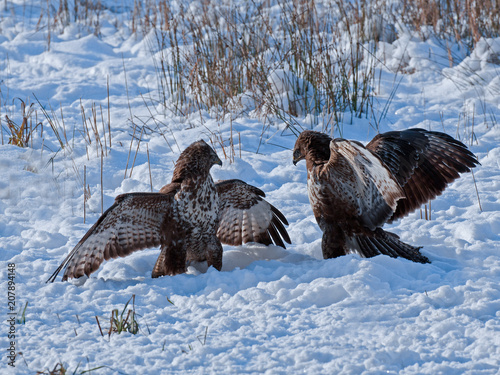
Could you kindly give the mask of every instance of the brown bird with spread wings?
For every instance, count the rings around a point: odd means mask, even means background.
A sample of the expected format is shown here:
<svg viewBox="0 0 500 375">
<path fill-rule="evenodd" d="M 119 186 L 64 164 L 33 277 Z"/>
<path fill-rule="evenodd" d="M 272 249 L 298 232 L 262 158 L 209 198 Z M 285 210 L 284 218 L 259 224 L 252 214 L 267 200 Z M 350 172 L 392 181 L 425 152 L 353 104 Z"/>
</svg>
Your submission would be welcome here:
<svg viewBox="0 0 500 375">
<path fill-rule="evenodd" d="M 159 193 L 130 193 L 117 196 L 113 205 L 104 213 L 79 242 L 53 274 L 48 281 L 53 282 L 61 270 L 65 268 L 62 280 L 87 276 L 98 269 L 102 262 L 111 258 L 124 257 L 135 251 L 160 246 L 161 252 L 152 271 L 152 277 L 177 274 L 186 272 L 186 261 L 207 261 L 208 265 L 220 270 L 222 266 L 222 243 L 233 245 L 240 245 L 247 242 L 256 242 L 268 245 L 273 243 L 284 248 L 284 242 L 292 243 L 284 226 L 289 224 L 280 211 L 263 199 L 265 195 L 261 190 L 240 180 L 227 180 L 214 183 L 210 173 L 211 166 L 223 164 L 213 149 L 205 141 L 199 141 L 192 144 L 182 152 L 175 166 L 171 183 L 163 187 Z"/>
<path fill-rule="evenodd" d="M 427 263 L 431 261 L 420 253 L 419 248 L 400 241 L 398 236 L 382 229 L 383 225 L 405 216 L 430 200 L 441 194 L 447 185 L 459 177 L 459 173 L 467 172 L 480 163 L 464 144 L 443 133 L 416 129 L 393 131 L 377 135 L 365 146 L 358 142 L 339 138 L 333 139 L 322 133 L 311 131 L 303 131 L 297 139 L 293 152 L 293 164 L 306 159 L 309 200 L 318 224 L 323 232 L 322 249 L 324 259 L 333 258 L 350 253 L 357 253 L 364 257 L 370 257 L 380 254 L 396 257 L 400 256 L 416 262 Z"/>
</svg>

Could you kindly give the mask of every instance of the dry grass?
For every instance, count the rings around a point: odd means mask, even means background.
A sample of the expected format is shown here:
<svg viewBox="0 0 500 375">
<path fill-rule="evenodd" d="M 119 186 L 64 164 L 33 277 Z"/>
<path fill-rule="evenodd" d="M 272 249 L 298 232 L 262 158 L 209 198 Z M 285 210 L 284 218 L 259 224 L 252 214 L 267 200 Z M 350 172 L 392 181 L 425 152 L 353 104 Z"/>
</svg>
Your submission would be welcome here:
<svg viewBox="0 0 500 375">
<path fill-rule="evenodd" d="M 362 25 L 361 9 L 344 6 L 342 2 L 332 3 L 327 11 L 319 15 L 315 2 L 301 1 L 288 2 L 280 0 L 276 2 L 283 17 L 278 19 L 264 6 L 253 3 L 246 9 L 245 13 L 213 2 L 203 2 L 196 11 L 182 11 L 178 14 L 173 14 L 168 2 L 164 1 L 143 3 L 157 10 L 141 13 L 137 10 L 134 14 L 135 24 L 140 25 L 144 34 L 154 30 L 157 45 L 151 45 L 157 76 L 159 98 L 168 109 L 181 116 L 196 111 L 208 111 L 218 120 L 224 119 L 228 113 L 242 114 L 252 112 L 264 119 L 276 117 L 284 121 L 295 131 L 296 122 L 292 118 L 309 114 L 337 114 L 349 111 L 353 117 L 369 113 L 374 75 L 374 61 L 366 58 L 375 49 L 361 45 L 360 33 L 368 34 Z M 139 22 L 139 13 L 144 15 L 143 22 Z M 342 37 L 346 30 L 348 37 Z"/>
<path fill-rule="evenodd" d="M 462 44 L 471 50 L 481 37 L 495 37 L 499 35 L 500 27 L 500 2 L 489 0 L 480 1 L 462 0 L 404 0 L 398 10 L 401 14 L 402 22 L 407 26 L 419 32 L 423 38 L 431 33 L 436 35 L 441 38 Z"/>
<path fill-rule="evenodd" d="M 5 117 L 9 134 L 7 143 L 21 147 L 26 147 L 30 146 L 30 140 L 32 146 L 33 137 L 37 129 L 40 129 L 40 133 L 43 134 L 43 124 L 37 121 L 36 111 L 33 103 L 30 104 L 19 98 L 16 98 L 20 105 L 21 122 L 16 122 L 6 114 Z M 3 131 L 2 133 L 2 140 L 3 138 Z"/>
<path fill-rule="evenodd" d="M 171 0 L 137 0 L 131 9 L 115 13 L 114 25 L 118 28 L 125 24 L 140 38 L 147 35 L 156 73 L 156 95 L 150 93 L 144 102 L 151 116 L 147 122 L 135 117 L 129 110 L 133 131 L 124 178 L 130 178 L 142 137 L 158 131 L 171 149 L 175 146 L 168 141 L 156 111 L 160 102 L 164 114 L 171 112 L 179 117 L 199 112 L 202 124 L 205 111 L 220 122 L 243 115 L 257 116 L 264 121 L 263 134 L 273 123 L 284 122 L 290 131 L 296 134 L 302 130 L 298 117 L 310 116 L 312 126 L 323 118 L 323 132 L 330 132 L 339 124 L 355 117 L 369 117 L 371 126 L 377 127 L 387 112 L 388 103 L 381 111 L 375 98 L 377 67 L 382 63 L 374 58 L 380 41 L 391 43 L 397 38 L 396 29 L 408 29 L 418 32 L 423 39 L 435 35 L 446 45 L 450 67 L 459 61 L 449 46 L 457 43 L 469 52 L 481 37 L 494 37 L 500 34 L 500 5 L 494 1 L 444 0 L 404 0 L 395 4 L 386 0 L 330 1 L 284 0 L 250 1 L 244 9 L 215 0 L 209 0 L 183 5 Z M 47 48 L 50 49 L 51 34 L 60 33 L 70 24 L 76 24 L 84 30 L 99 36 L 104 8 L 100 1 L 70 2 L 66 0 L 44 0 L 39 5 L 40 14 L 36 28 L 47 33 Z M 108 82 L 108 109 L 93 104 L 91 109 L 81 106 L 82 124 L 81 136 L 86 140 L 87 154 L 107 155 L 111 147 L 109 88 Z M 31 132 L 38 127 L 43 131 L 43 124 L 32 120 L 34 106 L 21 103 L 22 120 L 18 122 L 10 116 L 3 116 L 1 140 L 6 132 L 11 143 L 25 147 L 32 138 Z M 63 117 L 39 103 L 46 120 L 57 138 L 62 149 L 68 148 L 69 144 Z M 213 143 L 219 144 L 231 161 L 237 153 L 234 146 L 235 133 L 225 140 L 213 133 Z M 389 102 L 398 87 L 396 80 Z M 397 73 L 412 74 L 402 69 Z"/>
<path fill-rule="evenodd" d="M 405 28 L 416 30 L 425 38 L 432 34 L 451 42 L 458 42 L 470 48 L 483 36 L 496 36 L 499 30 L 498 7 L 494 2 L 446 1 L 404 1 L 397 6 L 382 0 L 322 3 L 301 0 L 252 3 L 244 10 L 226 7 L 215 1 L 205 1 L 194 11 L 188 8 L 175 13 L 167 0 L 137 2 L 133 17 L 138 32 L 145 34 L 154 29 L 157 45 L 151 46 L 157 70 L 159 99 L 175 114 L 184 115 L 197 110 L 209 111 L 218 121 L 228 114 L 253 112 L 265 119 L 276 117 L 284 121 L 293 129 L 296 125 L 294 117 L 310 114 L 332 115 L 335 123 L 342 121 L 345 113 L 360 117 L 372 113 L 374 80 L 376 60 L 372 59 L 380 40 L 391 42 L 396 38 L 395 25 L 402 23 Z M 277 17 L 271 12 L 272 6 L 279 7 L 281 17 Z M 449 48 L 451 65 L 454 59 Z"/>
<path fill-rule="evenodd" d="M 104 368 L 109 368 L 106 366 L 98 366 L 90 369 L 84 370 L 79 370 L 80 366 L 80 362 L 78 365 L 75 370 L 71 370 L 67 367 L 61 362 L 57 362 L 51 370 L 47 369 L 43 371 L 38 371 L 37 370 L 36 375 L 64 375 L 73 374 L 71 375 L 80 374 L 91 374 L 93 371 Z"/>
<path fill-rule="evenodd" d="M 458 43 L 470 50 L 481 38 L 498 36 L 500 28 L 500 4 L 491 0 L 480 1 L 458 0 L 404 0 L 398 3 L 381 0 L 336 1 L 274 0 L 249 2 L 244 10 L 220 1 L 210 0 L 184 5 L 168 0 L 137 0 L 131 9 L 116 14 L 114 22 L 117 28 L 127 23 L 132 31 L 141 37 L 149 34 L 156 36 L 150 44 L 157 76 L 157 98 L 167 111 L 182 116 L 198 111 L 207 111 L 218 120 L 223 120 L 227 114 L 253 114 L 271 122 L 276 119 L 284 121 L 294 133 L 301 131 L 295 118 L 307 115 L 321 115 L 328 119 L 324 131 L 343 121 L 346 114 L 359 117 L 373 115 L 376 61 L 373 57 L 380 40 L 391 42 L 396 38 L 396 26 L 416 31 L 424 38 L 435 35 L 447 43 Z M 47 46 L 50 50 L 51 33 L 60 33 L 73 22 L 88 32 L 99 36 L 102 14 L 106 10 L 99 0 L 76 2 L 46 0 L 39 3 L 40 14 L 36 28 L 47 33 Z M 90 132 L 94 132 L 96 152 L 106 152 L 112 141 L 106 142 L 103 108 L 92 108 L 92 114 L 84 119 L 88 144 Z M 19 133 L 27 128 L 7 120 L 11 136 L 16 142 L 25 143 Z M 458 59 L 448 47 L 450 66 Z M 97 128 L 98 116 L 104 126 Z M 102 138 L 96 136 L 101 132 Z"/>
<path fill-rule="evenodd" d="M 135 310 L 135 295 L 133 295 L 127 302 L 121 312 L 117 309 L 112 310 L 110 320 L 109 318 L 110 325 L 108 331 L 108 338 L 110 338 L 111 334 L 115 333 L 119 334 L 123 332 L 128 332 L 134 334 L 139 333 L 139 324 L 137 320 L 137 314 Z M 100 322 L 96 315 L 96 320 L 101 336 L 104 336 Z M 127 309 L 130 303 L 132 301 L 132 308 Z"/>
</svg>

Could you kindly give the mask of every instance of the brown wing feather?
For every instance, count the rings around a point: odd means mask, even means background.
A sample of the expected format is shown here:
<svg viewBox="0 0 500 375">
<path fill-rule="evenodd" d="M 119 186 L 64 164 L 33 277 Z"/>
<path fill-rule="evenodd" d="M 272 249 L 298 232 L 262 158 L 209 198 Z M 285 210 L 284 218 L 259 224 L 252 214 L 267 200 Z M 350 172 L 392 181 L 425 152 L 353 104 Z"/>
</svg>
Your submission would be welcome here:
<svg viewBox="0 0 500 375">
<path fill-rule="evenodd" d="M 65 268 L 63 280 L 89 275 L 97 269 L 103 261 L 111 258 L 124 257 L 135 251 L 147 248 L 159 246 L 161 242 L 161 228 L 166 225 L 168 220 L 172 220 L 172 206 L 175 190 L 169 194 L 149 193 L 134 193 L 119 195 L 112 206 L 104 213 L 79 242 L 57 269 L 48 281 L 53 282 L 60 271 Z"/>
<path fill-rule="evenodd" d="M 268 245 L 274 243 L 279 246 L 285 248 L 284 242 L 291 243 L 291 241 L 285 227 L 288 223 L 284 215 L 275 207 L 262 198 L 265 196 L 263 191 L 240 180 L 235 179 L 231 180 L 225 180 L 216 182 L 216 187 L 219 195 L 220 215 L 220 222 L 217 235 L 221 242 L 230 245 L 238 245 L 249 242 L 256 242 Z"/>
<path fill-rule="evenodd" d="M 458 178 L 460 173 L 467 172 L 479 163 L 475 156 L 462 143 L 443 133 L 427 131 L 422 129 L 401 130 L 377 135 L 365 148 L 359 142 L 336 139 L 329 142 L 331 153 L 327 152 L 328 136 L 314 131 L 303 131 L 294 145 L 293 158 L 294 164 L 305 158 L 308 172 L 308 191 L 312 207 L 319 225 L 323 232 L 322 249 L 324 258 L 331 258 L 343 255 L 349 252 L 355 252 L 367 257 L 383 254 L 396 257 L 401 256 L 416 262 L 427 263 L 428 259 L 420 253 L 419 248 L 403 243 L 396 235 L 382 230 L 383 224 L 404 216 L 440 194 L 448 184 Z"/>
<path fill-rule="evenodd" d="M 330 142 L 330 158 L 323 168 L 319 167 L 310 177 L 320 185 L 322 192 L 320 198 L 322 204 L 317 213 L 321 216 L 325 216 L 325 212 L 332 211 L 328 217 L 334 221 L 345 219 L 344 215 L 364 226 L 373 230 L 377 227 L 383 225 L 392 214 L 397 206 L 397 202 L 403 195 L 400 185 L 395 181 L 390 172 L 379 159 L 358 142 L 341 139 L 335 139 Z M 315 188 L 310 184 L 311 194 Z M 344 210 L 339 216 L 336 211 Z"/>
<path fill-rule="evenodd" d="M 441 194 L 447 185 L 459 177 L 459 173 L 469 172 L 475 166 L 479 164 L 478 160 L 467 148 L 464 144 L 443 133 L 428 131 L 421 129 L 411 129 L 403 131 L 394 131 L 377 135 L 366 147 L 377 155 L 391 171 L 394 176 L 403 188 L 406 199 L 399 200 L 395 213 L 388 222 L 392 221 L 405 216 L 430 200 Z"/>
</svg>

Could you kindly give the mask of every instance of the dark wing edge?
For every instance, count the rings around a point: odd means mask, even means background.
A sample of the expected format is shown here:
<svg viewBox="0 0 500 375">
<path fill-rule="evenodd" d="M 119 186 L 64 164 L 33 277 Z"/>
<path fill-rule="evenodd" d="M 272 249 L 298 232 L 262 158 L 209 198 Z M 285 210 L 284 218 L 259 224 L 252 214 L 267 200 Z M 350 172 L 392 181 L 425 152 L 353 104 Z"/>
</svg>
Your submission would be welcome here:
<svg viewBox="0 0 500 375">
<path fill-rule="evenodd" d="M 404 217 L 424 204 L 440 195 L 450 183 L 460 177 L 460 173 L 470 172 L 472 168 L 480 164 L 475 155 L 461 142 L 444 133 L 429 131 L 422 129 L 410 129 L 403 131 L 394 131 L 377 135 L 366 147 L 380 158 L 389 169 L 403 189 L 406 197 L 398 201 L 398 205 L 394 214 L 388 222 Z"/>
<path fill-rule="evenodd" d="M 117 196 L 113 205 L 109 207 L 97 221 L 86 233 L 46 282 L 54 282 L 58 274 L 65 269 L 62 281 L 72 278 L 77 278 L 85 275 L 89 276 L 93 272 L 97 270 L 102 262 L 111 258 L 124 257 L 136 251 L 160 245 L 161 229 L 170 213 L 174 194 L 146 193 L 130 193 Z M 135 231 L 132 235 L 122 232 L 127 225 Z M 147 216 L 150 220 L 140 220 Z"/>
<path fill-rule="evenodd" d="M 237 179 L 230 180 L 220 180 L 215 183 L 219 195 L 220 217 L 220 221 L 217 235 L 220 241 L 225 244 L 237 246 L 249 242 L 254 242 L 267 245 L 274 244 L 281 247 L 286 248 L 285 243 L 291 244 L 290 238 L 285 226 L 288 222 L 283 213 L 264 199 L 265 194 L 262 190 Z"/>
</svg>

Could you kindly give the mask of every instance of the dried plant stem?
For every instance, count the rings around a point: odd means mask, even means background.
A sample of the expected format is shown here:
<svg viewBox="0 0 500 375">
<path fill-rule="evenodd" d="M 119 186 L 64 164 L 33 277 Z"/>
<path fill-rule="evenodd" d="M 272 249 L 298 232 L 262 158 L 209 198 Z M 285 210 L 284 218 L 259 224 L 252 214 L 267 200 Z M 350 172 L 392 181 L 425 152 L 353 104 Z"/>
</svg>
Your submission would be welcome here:
<svg viewBox="0 0 500 375">
<path fill-rule="evenodd" d="M 101 196 L 101 216 L 103 213 L 103 198 L 104 200 L 103 193 L 103 154 L 101 149 L 101 155 L 100 172 L 100 180 L 101 190 L 100 188 Z"/>
<path fill-rule="evenodd" d="M 473 170 L 471 170 L 472 175 L 474 183 L 474 187 L 475 187 L 476 194 L 478 201 L 479 208 L 481 212 L 483 211 L 482 208 L 478 191 L 477 185 L 474 174 Z"/>
<path fill-rule="evenodd" d="M 136 159 L 139 149 L 140 144 L 141 142 L 144 129 L 142 126 L 140 136 L 137 143 L 137 146 L 133 161 L 130 171 L 129 179 L 132 175 L 132 174 Z"/>
<path fill-rule="evenodd" d="M 126 179 L 129 162 L 131 153 L 132 145 L 135 135 L 137 126 L 133 120 L 132 110 L 131 110 L 129 94 L 128 89 L 127 77 L 126 73 L 125 62 L 124 58 L 122 55 L 122 60 L 124 75 L 125 85 L 127 97 L 127 101 L 130 115 L 130 121 L 132 122 L 133 126 L 133 132 L 128 154 L 125 169 L 124 179 Z"/>
<path fill-rule="evenodd" d="M 126 162 L 124 178 L 125 180 L 127 177 L 127 172 L 130 158 L 133 142 L 133 141 L 135 138 L 135 136 L 137 125 L 134 123 L 133 131 L 129 148 L 128 156 L 127 157 L 127 162 Z"/>
<path fill-rule="evenodd" d="M 110 111 L 110 102 L 109 83 L 109 74 L 107 77 L 107 104 L 108 122 L 108 128 L 109 142 L 109 146 L 110 150 L 112 146 L 112 137 L 111 133 L 110 116 L 111 118 Z"/>
<path fill-rule="evenodd" d="M 86 191 L 86 165 L 84 165 L 84 182 L 83 184 L 84 188 L 84 192 L 83 199 L 84 197 L 83 208 L 84 214 L 83 221 L 85 224 L 86 220 L 86 200 L 87 196 Z"/>
<path fill-rule="evenodd" d="M 99 320 L 96 314 L 95 318 L 100 332 L 102 337 L 104 337 L 101 327 Z"/>
<path fill-rule="evenodd" d="M 148 166 L 150 181 L 150 187 L 152 193 L 153 191 L 152 176 L 151 171 L 150 158 L 148 144 L 146 143 L 147 156 L 148 162 Z"/>
<path fill-rule="evenodd" d="M 101 121 L 103 134 L 104 144 L 104 149 L 106 156 L 108 155 L 107 146 L 106 133 L 104 120 L 103 115 L 102 107 L 100 104 Z M 102 142 L 101 145 L 102 147 Z M 101 152 L 102 154 L 102 149 Z"/>
</svg>

